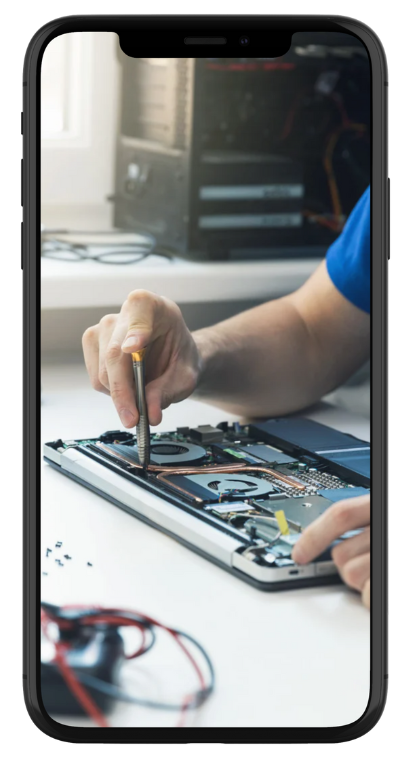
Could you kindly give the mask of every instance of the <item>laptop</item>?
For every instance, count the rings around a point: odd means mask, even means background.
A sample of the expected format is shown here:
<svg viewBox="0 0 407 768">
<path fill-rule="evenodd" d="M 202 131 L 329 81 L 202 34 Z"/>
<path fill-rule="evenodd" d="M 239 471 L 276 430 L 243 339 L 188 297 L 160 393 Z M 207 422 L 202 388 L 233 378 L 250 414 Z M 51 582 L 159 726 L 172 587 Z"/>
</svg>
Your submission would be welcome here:
<svg viewBox="0 0 407 768">
<path fill-rule="evenodd" d="M 222 423 L 215 426 L 180 427 L 172 432 L 152 432 L 151 437 L 151 454 L 149 468 L 143 469 L 139 459 L 135 434 L 123 431 L 110 431 L 89 439 L 60 439 L 44 444 L 44 458 L 52 467 L 160 531 L 164 532 L 205 558 L 255 587 L 264 590 L 278 590 L 338 583 L 339 577 L 331 556 L 331 547 L 313 562 L 301 567 L 291 559 L 292 548 L 304 529 L 335 502 L 370 493 L 370 443 L 306 418 L 273 418 L 248 425 Z"/>
</svg>

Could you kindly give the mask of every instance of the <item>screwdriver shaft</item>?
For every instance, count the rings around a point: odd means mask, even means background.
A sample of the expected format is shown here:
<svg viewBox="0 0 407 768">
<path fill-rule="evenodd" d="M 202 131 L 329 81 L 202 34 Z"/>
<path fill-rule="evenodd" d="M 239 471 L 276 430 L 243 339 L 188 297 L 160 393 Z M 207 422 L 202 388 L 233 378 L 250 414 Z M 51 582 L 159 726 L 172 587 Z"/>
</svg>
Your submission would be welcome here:
<svg viewBox="0 0 407 768">
<path fill-rule="evenodd" d="M 136 391 L 136 400 L 139 417 L 139 421 L 136 429 L 137 441 L 137 449 L 141 465 L 146 469 L 150 461 L 150 441 L 149 424 L 146 399 L 145 388 L 144 354 L 142 349 L 139 353 L 132 353 L 134 378 Z"/>
</svg>

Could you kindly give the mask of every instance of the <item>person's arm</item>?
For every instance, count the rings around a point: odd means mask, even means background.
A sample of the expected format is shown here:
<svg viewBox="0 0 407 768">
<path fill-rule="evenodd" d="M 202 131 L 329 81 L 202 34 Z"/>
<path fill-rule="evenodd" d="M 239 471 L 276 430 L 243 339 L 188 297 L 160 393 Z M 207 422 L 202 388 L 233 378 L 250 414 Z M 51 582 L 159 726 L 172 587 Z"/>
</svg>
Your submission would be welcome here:
<svg viewBox="0 0 407 768">
<path fill-rule="evenodd" d="M 370 323 L 369 315 L 353 305 L 333 286 L 324 261 L 307 282 L 297 291 L 283 298 L 271 301 L 211 327 L 195 332 L 193 336 L 200 354 L 201 368 L 195 393 L 198 397 L 213 401 L 232 412 L 248 416 L 275 415 L 285 414 L 308 406 L 345 381 L 369 356 Z"/>
<path fill-rule="evenodd" d="M 138 415 L 135 400 L 131 353 L 147 345 L 146 372 L 146 395 L 150 422 L 154 427 L 160 423 L 163 409 L 189 396 L 195 391 L 197 396 L 215 402 L 231 412 L 249 416 L 276 415 L 295 411 L 312 403 L 347 379 L 367 358 L 369 353 L 369 315 L 353 305 L 336 289 L 323 262 L 303 287 L 289 296 L 269 302 L 216 325 L 190 334 L 178 306 L 164 297 L 142 290 L 131 292 L 117 315 L 108 315 L 84 333 L 83 346 L 86 365 L 94 388 L 111 396 L 124 426 L 129 429 L 138 423 Z"/>
</svg>

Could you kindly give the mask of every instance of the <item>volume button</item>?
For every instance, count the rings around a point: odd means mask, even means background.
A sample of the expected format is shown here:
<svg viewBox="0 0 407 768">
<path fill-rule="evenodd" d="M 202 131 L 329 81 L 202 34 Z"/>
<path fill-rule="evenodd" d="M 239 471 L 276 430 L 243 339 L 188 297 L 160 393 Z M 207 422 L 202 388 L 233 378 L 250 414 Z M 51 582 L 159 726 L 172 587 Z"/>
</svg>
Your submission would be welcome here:
<svg viewBox="0 0 407 768">
<path fill-rule="evenodd" d="M 21 205 L 23 208 L 24 202 L 23 181 L 24 177 L 23 176 L 23 160 L 21 160 Z"/>
<path fill-rule="evenodd" d="M 388 261 L 390 258 L 390 179 L 388 179 L 387 188 L 387 223 L 386 221 L 387 227 L 387 255 Z"/>
<path fill-rule="evenodd" d="M 387 245 L 388 249 L 388 256 L 389 262 L 392 254 L 393 240 L 393 200 L 392 183 L 389 177 L 388 184 L 388 200 L 389 198 L 388 207 L 387 219 L 388 233 Z"/>
<path fill-rule="evenodd" d="M 19 227 L 20 231 L 19 233 L 20 235 L 19 253 L 18 256 L 19 256 L 18 261 L 18 265 L 22 270 L 23 266 L 23 222 L 21 222 Z"/>
<path fill-rule="evenodd" d="M 18 202 L 21 207 L 23 207 L 23 160 L 21 159 L 19 163 L 20 171 L 20 179 L 18 193 Z"/>
<path fill-rule="evenodd" d="M 23 232 L 23 222 L 21 222 L 21 268 L 23 271 L 23 251 L 24 247 Z"/>
</svg>

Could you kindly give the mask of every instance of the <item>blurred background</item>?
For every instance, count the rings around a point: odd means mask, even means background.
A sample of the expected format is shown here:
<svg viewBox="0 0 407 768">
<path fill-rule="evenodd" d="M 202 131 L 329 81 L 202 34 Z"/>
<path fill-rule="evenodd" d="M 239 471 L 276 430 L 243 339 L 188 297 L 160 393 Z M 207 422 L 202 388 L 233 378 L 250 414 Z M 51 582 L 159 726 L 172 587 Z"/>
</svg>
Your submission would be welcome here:
<svg viewBox="0 0 407 768">
<path fill-rule="evenodd" d="M 45 51 L 42 69 L 42 360 L 47 367 L 80 362 L 82 332 L 108 313 L 117 312 L 131 289 L 145 288 L 177 301 L 191 330 L 216 322 L 251 306 L 295 290 L 311 274 L 342 229 L 351 210 L 370 182 L 370 67 L 366 51 L 357 39 L 345 34 L 303 33 L 294 36 L 290 52 L 279 58 L 138 59 L 123 54 L 114 33 L 75 33 L 54 38 Z M 369 408 L 369 370 L 365 368 L 329 399 L 367 416 Z"/>
</svg>

